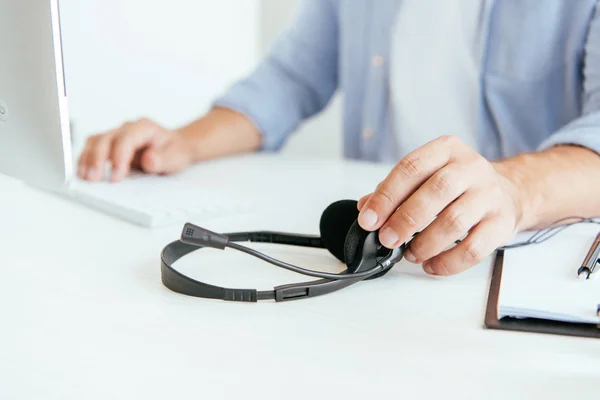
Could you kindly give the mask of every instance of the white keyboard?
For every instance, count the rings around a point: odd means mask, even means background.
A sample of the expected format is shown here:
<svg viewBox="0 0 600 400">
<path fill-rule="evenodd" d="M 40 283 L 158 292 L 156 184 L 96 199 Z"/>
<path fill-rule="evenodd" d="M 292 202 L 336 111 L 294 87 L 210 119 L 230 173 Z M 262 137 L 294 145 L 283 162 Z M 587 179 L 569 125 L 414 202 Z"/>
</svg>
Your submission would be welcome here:
<svg viewBox="0 0 600 400">
<path fill-rule="evenodd" d="M 220 217 L 249 210 L 251 206 L 247 201 L 241 202 L 238 197 L 226 196 L 209 189 L 203 188 L 201 183 L 194 185 L 166 177 L 137 176 L 116 184 L 108 182 L 97 182 L 93 183 L 79 180 L 73 182 L 66 194 L 81 202 L 96 209 L 139 225 L 152 228 L 195 221 L 199 223 L 210 218 Z"/>
</svg>

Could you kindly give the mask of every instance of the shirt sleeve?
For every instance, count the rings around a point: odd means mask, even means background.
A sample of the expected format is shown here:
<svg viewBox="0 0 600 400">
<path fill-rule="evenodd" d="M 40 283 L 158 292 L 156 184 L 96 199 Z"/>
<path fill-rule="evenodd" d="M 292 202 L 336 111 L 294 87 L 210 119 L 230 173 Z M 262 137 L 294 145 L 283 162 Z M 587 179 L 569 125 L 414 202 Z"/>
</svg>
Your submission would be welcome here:
<svg viewBox="0 0 600 400">
<path fill-rule="evenodd" d="M 305 119 L 319 112 L 327 105 L 337 88 L 338 82 L 338 30 L 337 7 L 333 0 L 303 0 L 292 25 L 275 43 L 267 56 L 248 77 L 236 83 L 214 102 L 213 106 L 225 107 L 241 113 L 250 119 L 262 134 L 262 150 L 266 151 L 279 149 L 293 130 Z"/>
<path fill-rule="evenodd" d="M 585 47 L 584 74 L 584 86 L 583 109 L 582 116 L 566 125 L 541 144 L 540 151 L 554 146 L 567 144 L 583 146 L 592 150 L 600 155 L 600 5 L 597 5 L 594 15 L 592 19 L 588 36 Z"/>
</svg>

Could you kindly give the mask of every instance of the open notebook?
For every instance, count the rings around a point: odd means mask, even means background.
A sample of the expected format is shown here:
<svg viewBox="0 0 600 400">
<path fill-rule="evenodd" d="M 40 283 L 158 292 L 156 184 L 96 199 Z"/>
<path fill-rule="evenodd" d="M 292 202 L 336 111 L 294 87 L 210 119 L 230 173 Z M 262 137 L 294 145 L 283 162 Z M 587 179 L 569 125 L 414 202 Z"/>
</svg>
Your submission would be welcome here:
<svg viewBox="0 0 600 400">
<path fill-rule="evenodd" d="M 599 225 L 581 224 L 570 227 L 551 239 L 540 244 L 505 250 L 498 299 L 498 317 L 533 318 L 574 323 L 599 324 L 600 319 L 597 315 L 597 308 L 600 303 L 600 278 L 580 281 L 577 272 L 600 230 Z"/>
</svg>

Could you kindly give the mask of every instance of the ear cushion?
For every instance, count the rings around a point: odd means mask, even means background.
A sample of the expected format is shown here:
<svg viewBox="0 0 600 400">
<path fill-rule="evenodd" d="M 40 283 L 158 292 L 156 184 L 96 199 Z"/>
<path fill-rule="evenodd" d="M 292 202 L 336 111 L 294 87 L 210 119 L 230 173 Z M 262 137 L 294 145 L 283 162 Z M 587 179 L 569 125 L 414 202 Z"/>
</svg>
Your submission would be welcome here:
<svg viewBox="0 0 600 400">
<path fill-rule="evenodd" d="M 378 231 L 374 232 L 368 232 L 361 228 L 356 220 L 352 225 L 347 234 L 344 249 L 346 264 L 349 272 L 354 273 L 357 269 L 363 256 L 363 249 L 365 242 L 370 235 L 378 235 Z M 365 279 L 370 280 L 378 278 L 386 274 L 390 271 L 391 267 Z M 381 246 L 377 256 L 382 256 L 386 253 L 392 252 L 390 251 L 392 250 L 386 249 Z M 383 250 L 383 254 L 379 252 Z M 371 268 L 375 267 L 374 264 Z"/>
<path fill-rule="evenodd" d="M 362 256 L 363 245 L 370 232 L 367 231 L 361 228 L 356 220 L 351 226 L 347 233 L 344 248 L 344 256 L 347 267 L 350 272 L 355 272 L 358 266 L 358 262 Z"/>
<path fill-rule="evenodd" d="M 358 217 L 359 213 L 357 206 L 357 201 L 351 200 L 342 200 L 333 203 L 325 209 L 321 217 L 320 226 L 321 239 L 325 247 L 341 262 L 346 263 L 345 252 L 345 243 L 347 235 L 351 227 Z"/>
</svg>

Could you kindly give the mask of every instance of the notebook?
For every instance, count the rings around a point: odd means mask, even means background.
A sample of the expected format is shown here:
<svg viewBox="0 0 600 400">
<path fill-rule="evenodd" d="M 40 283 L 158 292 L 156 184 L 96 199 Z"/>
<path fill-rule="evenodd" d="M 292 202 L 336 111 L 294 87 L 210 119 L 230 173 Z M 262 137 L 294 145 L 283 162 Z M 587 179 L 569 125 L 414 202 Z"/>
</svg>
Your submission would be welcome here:
<svg viewBox="0 0 600 400">
<path fill-rule="evenodd" d="M 498 318 L 508 317 L 519 318 L 531 318 L 581 324 L 600 324 L 600 319 L 597 315 L 597 308 L 600 303 L 600 279 L 580 280 L 577 273 L 600 229 L 598 225 L 580 224 L 567 229 L 548 241 L 538 244 L 505 251 L 497 305 Z"/>
<path fill-rule="evenodd" d="M 577 273 L 600 229 L 599 225 L 581 224 L 569 228 L 553 238 L 545 242 L 520 248 L 497 251 L 491 280 L 484 325 L 488 329 L 528 332 L 594 338 L 600 339 L 600 319 L 597 315 L 597 308 L 600 301 L 600 279 L 580 281 Z M 515 241 L 522 242 L 524 236 Z"/>
</svg>

